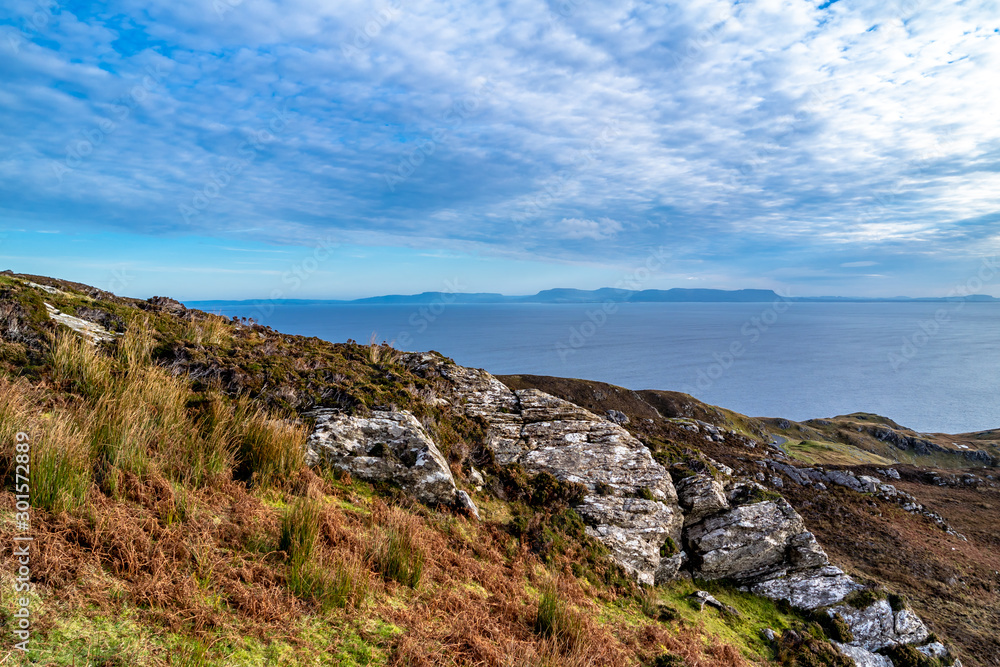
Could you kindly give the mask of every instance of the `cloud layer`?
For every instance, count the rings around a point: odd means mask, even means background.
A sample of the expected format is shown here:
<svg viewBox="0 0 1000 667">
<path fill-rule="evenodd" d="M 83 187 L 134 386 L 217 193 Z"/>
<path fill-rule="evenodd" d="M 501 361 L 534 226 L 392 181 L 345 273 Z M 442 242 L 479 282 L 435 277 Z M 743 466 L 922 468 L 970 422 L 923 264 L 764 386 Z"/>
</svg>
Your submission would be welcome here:
<svg viewBox="0 0 1000 667">
<path fill-rule="evenodd" d="M 931 290 L 1000 248 L 1000 87 L 1000 8 L 996 2 L 865 1 L 815 2 L 776 0 L 673 3 L 513 0 L 507 2 L 194 0 L 44 4 L 24 0 L 6 3 L 0 14 L 0 71 L 3 75 L 0 174 L 0 216 L 11 224 L 68 230 L 127 231 L 151 237 L 182 234 L 304 245 L 333 233 L 345 243 L 486 254 L 518 260 L 627 266 L 669 243 L 676 267 L 707 283 L 818 284 L 855 292 L 881 275 L 907 276 Z"/>
</svg>

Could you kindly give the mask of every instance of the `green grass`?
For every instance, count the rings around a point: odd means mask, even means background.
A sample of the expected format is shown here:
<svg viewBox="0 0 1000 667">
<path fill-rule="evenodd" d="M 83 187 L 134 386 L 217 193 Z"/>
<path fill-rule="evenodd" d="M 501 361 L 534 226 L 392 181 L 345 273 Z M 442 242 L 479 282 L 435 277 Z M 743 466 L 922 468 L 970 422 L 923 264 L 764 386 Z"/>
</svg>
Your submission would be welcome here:
<svg viewBox="0 0 1000 667">
<path fill-rule="evenodd" d="M 376 570 L 382 574 L 385 579 L 394 581 L 413 588 L 418 586 L 422 576 L 425 559 L 425 554 L 417 543 L 411 526 L 400 522 L 383 527 L 383 532 L 376 537 L 370 555 L 370 559 Z"/>
<path fill-rule="evenodd" d="M 360 607 L 365 601 L 369 593 L 368 572 L 355 563 L 339 562 L 331 564 L 321 564 L 309 560 L 290 564 L 287 584 L 292 593 L 302 599 L 312 601 L 324 612 L 349 606 Z"/>
<path fill-rule="evenodd" d="M 784 630 L 795 628 L 807 622 L 803 616 L 776 601 L 736 590 L 722 582 L 695 582 L 678 581 L 655 588 L 655 601 L 645 602 L 644 607 L 658 602 L 667 604 L 682 621 L 697 625 L 702 624 L 707 634 L 721 639 L 736 646 L 748 658 L 763 658 L 771 661 L 775 656 L 774 648 L 760 634 L 764 628 L 771 628 L 779 637 Z M 740 616 L 724 614 L 708 606 L 700 611 L 700 605 L 689 596 L 697 590 L 708 591 L 721 602 L 737 609 Z"/>
<path fill-rule="evenodd" d="M 319 533 L 322 509 L 319 503 L 307 498 L 301 498 L 285 511 L 282 520 L 279 537 L 278 548 L 286 554 L 288 559 L 292 564 L 303 563 L 310 558 L 314 549 Z"/>
<path fill-rule="evenodd" d="M 41 664 L 62 667 L 131 667 L 135 665 L 164 665 L 190 667 L 269 667 L 274 664 L 292 667 L 381 667 L 387 664 L 388 647 L 401 630 L 387 623 L 369 621 L 363 630 L 335 619 L 319 616 L 309 616 L 271 641 L 224 631 L 195 638 L 141 621 L 141 612 L 131 607 L 120 607 L 111 615 L 104 615 L 94 610 L 89 613 L 57 617 L 52 628 L 40 637 L 33 638 L 28 661 L 15 654 L 3 664 L 20 665 Z"/>
<path fill-rule="evenodd" d="M 853 446 L 840 443 L 828 442 L 821 442 L 813 440 L 803 440 L 797 441 L 789 440 L 783 447 L 790 456 L 805 463 L 813 465 L 855 465 L 862 464 L 885 465 L 892 465 L 895 461 Z"/>
<path fill-rule="evenodd" d="M 72 510 L 84 504 L 91 481 L 90 459 L 70 449 L 58 449 L 50 444 L 34 457 L 34 464 L 31 468 L 32 492 L 32 504 L 53 513 Z"/>
<path fill-rule="evenodd" d="M 575 613 L 561 596 L 554 585 L 550 585 L 543 588 L 536 610 L 534 629 L 540 635 L 554 639 L 564 651 L 572 651 L 583 643 L 585 632 L 585 628 L 579 615 Z"/>
</svg>

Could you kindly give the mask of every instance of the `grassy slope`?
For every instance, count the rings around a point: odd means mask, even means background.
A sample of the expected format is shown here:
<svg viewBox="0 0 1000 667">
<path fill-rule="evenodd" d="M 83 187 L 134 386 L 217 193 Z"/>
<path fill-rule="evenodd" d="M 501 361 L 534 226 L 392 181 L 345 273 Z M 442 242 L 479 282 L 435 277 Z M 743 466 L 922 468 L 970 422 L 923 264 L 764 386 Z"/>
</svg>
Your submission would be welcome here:
<svg viewBox="0 0 1000 667">
<path fill-rule="evenodd" d="M 394 490 L 304 468 L 301 453 L 307 427 L 295 416 L 302 408 L 322 404 L 360 413 L 381 404 L 414 410 L 445 449 L 459 481 L 483 455 L 482 426 L 433 403 L 434 384 L 408 373 L 389 347 L 323 343 L 191 311 L 115 297 L 81 285 L 31 277 L 62 291 L 48 294 L 14 277 L 0 276 L 0 466 L 4 474 L 0 539 L 10 544 L 14 535 L 12 480 L 15 432 L 32 435 L 33 649 L 27 658 L 4 647 L 6 664 L 99 665 L 625 665 L 670 664 L 738 666 L 773 662 L 777 650 L 759 639 L 759 629 L 807 628 L 803 619 L 766 601 L 715 584 L 711 590 L 744 613 L 738 620 L 695 610 L 686 599 L 692 585 L 681 582 L 656 592 L 678 612 L 673 619 L 655 620 L 642 612 L 651 605 L 583 533 L 578 518 L 559 497 L 538 497 L 518 475 L 489 468 L 489 489 L 475 496 L 488 520 L 480 523 L 412 503 Z M 47 319 L 42 301 L 123 334 L 115 342 L 96 349 Z M 11 566 L 0 568 L 0 623 L 5 637 L 15 624 Z"/>
</svg>

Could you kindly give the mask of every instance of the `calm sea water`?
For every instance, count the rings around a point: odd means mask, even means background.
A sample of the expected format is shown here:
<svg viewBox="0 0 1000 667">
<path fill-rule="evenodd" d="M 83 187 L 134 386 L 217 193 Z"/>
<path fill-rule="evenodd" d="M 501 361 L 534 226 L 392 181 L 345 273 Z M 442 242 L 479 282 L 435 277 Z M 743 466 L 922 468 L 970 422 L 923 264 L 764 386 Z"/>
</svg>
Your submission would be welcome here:
<svg viewBox="0 0 1000 667">
<path fill-rule="evenodd" d="M 484 368 L 496 374 L 522 373 L 595 379 L 635 389 L 683 390 L 704 401 L 754 416 L 773 416 L 800 420 L 862 411 L 882 414 L 919 431 L 956 433 L 1000 427 L 1000 308 L 997 304 L 933 303 L 622 304 L 606 312 L 600 304 L 566 305 L 461 305 L 437 303 L 426 306 L 299 306 L 287 305 L 214 307 L 216 313 L 249 317 L 285 333 L 316 336 L 331 341 L 368 341 L 372 334 L 405 350 L 438 350 L 463 365 Z"/>
</svg>

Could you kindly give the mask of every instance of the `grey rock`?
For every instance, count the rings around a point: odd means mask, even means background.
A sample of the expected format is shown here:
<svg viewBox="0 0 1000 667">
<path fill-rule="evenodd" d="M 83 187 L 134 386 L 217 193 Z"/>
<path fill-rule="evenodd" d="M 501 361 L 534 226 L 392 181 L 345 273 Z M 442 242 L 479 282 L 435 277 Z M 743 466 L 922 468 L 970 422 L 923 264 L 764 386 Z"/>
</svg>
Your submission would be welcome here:
<svg viewBox="0 0 1000 667">
<path fill-rule="evenodd" d="M 587 525 L 587 532 L 607 546 L 615 560 L 639 582 L 651 585 L 656 584 L 661 561 L 660 550 L 668 538 L 679 540 L 682 517 L 679 510 L 662 502 L 622 496 L 606 496 L 588 495 L 576 509 Z"/>
<path fill-rule="evenodd" d="M 587 525 L 588 532 L 607 546 L 613 558 L 639 581 L 651 584 L 655 582 L 660 564 L 660 548 L 669 536 L 679 542 L 683 518 L 669 473 L 653 459 L 648 448 L 620 425 L 574 404 L 543 392 L 530 389 L 513 392 L 485 371 L 460 367 L 434 354 L 404 356 L 403 362 L 416 372 L 428 377 L 439 376 L 447 381 L 452 405 L 471 416 L 482 418 L 488 425 L 486 440 L 500 465 L 519 464 L 530 474 L 548 473 L 563 481 L 579 483 L 591 491 L 576 509 Z M 647 501 L 636 495 L 654 498 Z"/>
<path fill-rule="evenodd" d="M 655 573 L 654 584 L 658 585 L 672 581 L 678 578 L 681 568 L 687 560 L 687 556 L 685 552 L 681 552 L 669 557 L 661 557 Z"/>
<path fill-rule="evenodd" d="M 109 331 L 100 325 L 93 322 L 63 313 L 51 305 L 46 302 L 44 305 L 50 319 L 66 326 L 83 337 L 88 342 L 94 344 L 113 340 L 121 334 Z"/>
<path fill-rule="evenodd" d="M 945 658 L 949 656 L 949 651 L 944 645 L 938 642 L 933 642 L 922 646 L 916 647 L 918 651 L 931 658 Z"/>
<path fill-rule="evenodd" d="M 749 590 L 756 594 L 773 599 L 785 599 L 793 606 L 803 609 L 814 609 L 839 603 L 851 593 L 862 588 L 839 568 L 831 565 L 791 573 L 771 579 L 759 582 L 751 586 Z"/>
<path fill-rule="evenodd" d="M 806 530 L 801 518 L 784 499 L 740 506 L 720 515 L 710 517 L 686 530 L 686 541 L 690 545 L 697 576 L 706 579 L 730 578 L 740 581 L 771 578 L 775 575 L 786 573 L 791 566 L 788 560 L 788 552 L 801 552 L 803 561 L 812 564 L 826 563 L 826 557 L 818 547 L 813 548 L 814 538 Z"/>
<path fill-rule="evenodd" d="M 850 473 L 843 471 L 834 470 L 826 472 L 825 477 L 828 482 L 842 486 L 861 493 L 865 492 L 867 487 L 857 477 Z"/>
<path fill-rule="evenodd" d="M 452 474 L 444 457 L 413 415 L 407 412 L 375 411 L 369 417 L 351 416 L 327 409 L 314 411 L 316 426 L 307 441 L 306 461 L 310 465 L 328 465 L 347 472 L 358 478 L 373 481 L 392 481 L 424 503 L 453 505 L 458 502 L 475 509 L 466 493 L 461 499 Z"/>
<path fill-rule="evenodd" d="M 793 466 L 770 460 L 766 462 L 772 470 L 783 473 L 794 482 L 801 485 L 809 485 L 813 483 L 812 479 L 809 475 L 806 469 L 800 469 Z"/>
<path fill-rule="evenodd" d="M 467 492 L 463 490 L 458 490 L 456 493 L 455 503 L 458 510 L 465 512 L 478 521 L 480 517 L 478 509 Z"/>
<path fill-rule="evenodd" d="M 676 490 L 679 503 L 684 512 L 684 525 L 691 525 L 710 515 L 729 508 L 723 485 L 708 474 L 696 474 L 677 481 Z"/>
<path fill-rule="evenodd" d="M 606 413 L 608 419 L 620 425 L 624 425 L 628 424 L 630 420 L 628 416 L 622 412 L 615 410 L 608 410 Z"/>
<path fill-rule="evenodd" d="M 914 644 L 922 642 L 927 639 L 930 633 L 926 626 L 916 613 L 909 609 L 903 609 L 895 613 L 894 629 L 897 636 L 897 643 Z"/>
<path fill-rule="evenodd" d="M 768 641 L 773 642 L 777 641 L 777 636 L 775 632 L 770 628 L 763 628 L 760 633 L 763 638 Z"/>
<path fill-rule="evenodd" d="M 865 609 L 857 609 L 849 605 L 839 605 L 827 610 L 830 615 L 839 614 L 850 628 L 854 638 L 851 644 L 873 652 L 890 645 L 903 643 L 908 644 L 917 644 L 923 642 L 929 636 L 929 632 L 921 620 L 912 611 L 904 609 L 895 614 L 887 600 L 878 600 Z"/>
<path fill-rule="evenodd" d="M 713 459 L 709 458 L 708 462 L 712 465 L 722 474 L 727 477 L 731 477 L 736 473 L 733 469 Z"/>
<path fill-rule="evenodd" d="M 734 607 L 724 604 L 705 591 L 698 590 L 690 596 L 700 603 L 701 611 L 707 605 L 727 614 L 735 616 L 740 616 L 739 612 Z"/>
<path fill-rule="evenodd" d="M 854 661 L 856 667 L 894 667 L 892 661 L 887 657 L 873 653 L 857 646 L 843 644 L 832 642 L 841 653 Z"/>
<path fill-rule="evenodd" d="M 874 477 L 865 475 L 862 475 L 857 478 L 864 488 L 866 493 L 875 493 L 880 485 L 882 484 L 880 480 Z"/>
</svg>

